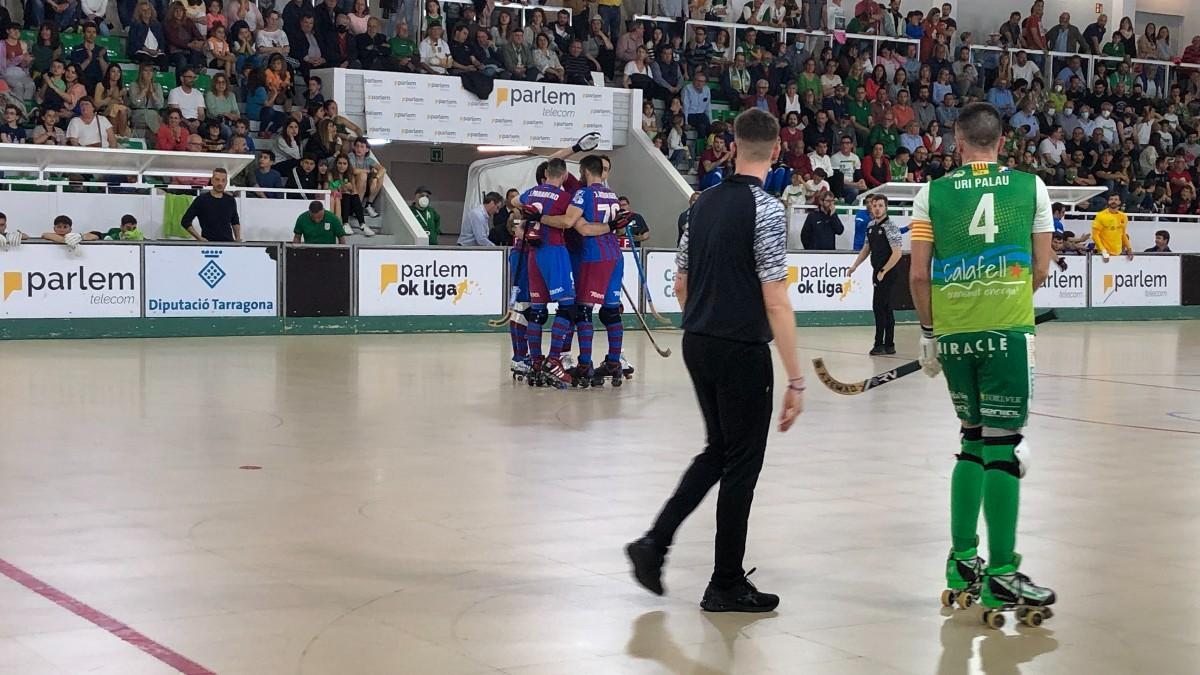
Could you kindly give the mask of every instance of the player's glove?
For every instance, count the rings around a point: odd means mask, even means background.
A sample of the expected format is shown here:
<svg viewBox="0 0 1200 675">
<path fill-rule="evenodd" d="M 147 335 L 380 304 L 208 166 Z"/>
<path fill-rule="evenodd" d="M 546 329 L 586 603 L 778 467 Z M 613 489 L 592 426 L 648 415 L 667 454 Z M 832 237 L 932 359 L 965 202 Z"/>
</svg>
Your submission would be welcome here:
<svg viewBox="0 0 1200 675">
<path fill-rule="evenodd" d="M 72 232 L 64 236 L 64 243 L 72 249 L 76 249 L 83 239 L 82 235 L 78 233 Z"/>
<path fill-rule="evenodd" d="M 937 357 L 937 342 L 930 327 L 922 326 L 921 330 L 919 363 L 926 375 L 932 378 L 937 376 L 942 371 L 942 366 Z"/>
<path fill-rule="evenodd" d="M 628 226 L 633 224 L 635 213 L 628 211 L 618 211 L 609 223 L 611 231 L 623 234 Z"/>
<path fill-rule="evenodd" d="M 5 251 L 8 247 L 8 240 L 7 235 L 3 235 L 5 236 L 0 236 L 0 251 Z"/>
<path fill-rule="evenodd" d="M 573 153 L 586 152 L 590 152 L 598 147 L 601 135 L 597 132 L 590 132 L 580 137 L 571 149 Z"/>
<path fill-rule="evenodd" d="M 19 231 L 8 232 L 6 236 L 6 244 L 8 248 L 15 249 L 21 245 L 24 237 Z"/>
</svg>

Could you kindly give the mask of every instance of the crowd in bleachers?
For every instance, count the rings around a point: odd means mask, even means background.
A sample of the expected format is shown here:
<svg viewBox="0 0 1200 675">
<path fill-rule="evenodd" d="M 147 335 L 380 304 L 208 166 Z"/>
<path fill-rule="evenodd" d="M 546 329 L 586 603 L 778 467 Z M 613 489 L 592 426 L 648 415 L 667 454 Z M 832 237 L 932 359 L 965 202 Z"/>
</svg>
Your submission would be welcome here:
<svg viewBox="0 0 1200 675">
<path fill-rule="evenodd" d="M 27 0 L 24 25 L 0 14 L 8 30 L 0 61 L 6 107 L 0 141 L 112 146 L 138 142 L 168 150 L 269 151 L 268 172 L 255 165 L 233 183 L 275 185 L 302 188 L 350 182 L 360 203 L 345 205 L 351 212 L 370 208 L 370 184 L 381 169 L 361 166 L 350 145 L 363 132 L 338 114 L 336 103 L 323 100 L 312 69 L 334 67 L 590 84 L 600 72 L 606 83 L 645 91 L 642 127 L 677 167 L 708 186 L 730 169 L 731 115 L 753 105 L 781 117 L 783 154 L 770 188 L 780 194 L 792 183 L 808 199 L 826 186 L 844 202 L 886 181 L 927 181 L 955 167 L 954 124 L 961 105 L 983 99 L 1000 107 L 1011 126 L 1000 156 L 1012 167 L 1041 174 L 1052 185 L 1100 185 L 1123 196 L 1130 210 L 1196 213 L 1199 154 L 1200 68 L 1161 68 L 1135 58 L 1200 65 L 1200 35 L 1180 49 L 1166 28 L 1145 25 L 1137 32 L 1127 17 L 1111 32 L 1104 17 L 1080 29 L 1065 12 L 1052 27 L 1045 25 L 1042 0 L 982 37 L 958 29 L 951 4 L 901 13 L 899 0 L 886 5 L 867 0 L 751 0 L 736 11 L 724 0 L 568 1 L 560 9 L 475 2 L 392 0 L 373 8 L 364 0 L 290 0 L 278 7 L 274 0 Z M 1106 55 L 1113 60 L 1091 66 L 1053 52 Z M 335 178 L 343 154 L 355 179 Z M 311 156 L 316 178 L 300 169 Z M 668 19 L 633 19 L 643 12 Z M 726 25 L 687 24 L 692 19 Z"/>
</svg>

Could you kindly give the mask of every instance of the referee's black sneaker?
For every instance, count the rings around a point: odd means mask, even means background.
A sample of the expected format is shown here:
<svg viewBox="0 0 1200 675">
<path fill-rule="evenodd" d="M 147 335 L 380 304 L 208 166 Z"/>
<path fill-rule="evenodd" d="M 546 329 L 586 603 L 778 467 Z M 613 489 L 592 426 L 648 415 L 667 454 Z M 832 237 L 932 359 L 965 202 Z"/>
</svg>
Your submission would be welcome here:
<svg viewBox="0 0 1200 675">
<path fill-rule="evenodd" d="M 751 569 L 744 577 L 736 582 L 734 586 L 728 589 L 719 589 L 710 582 L 701 601 L 701 607 L 704 611 L 713 612 L 736 612 L 759 613 L 774 611 L 779 604 L 780 599 L 777 595 L 760 592 L 748 578 L 756 569 Z"/>
<path fill-rule="evenodd" d="M 626 553 L 633 567 L 633 575 L 638 584 L 657 595 L 663 595 L 665 591 L 661 577 L 665 556 L 665 552 L 653 538 L 643 537 L 625 546 Z"/>
</svg>

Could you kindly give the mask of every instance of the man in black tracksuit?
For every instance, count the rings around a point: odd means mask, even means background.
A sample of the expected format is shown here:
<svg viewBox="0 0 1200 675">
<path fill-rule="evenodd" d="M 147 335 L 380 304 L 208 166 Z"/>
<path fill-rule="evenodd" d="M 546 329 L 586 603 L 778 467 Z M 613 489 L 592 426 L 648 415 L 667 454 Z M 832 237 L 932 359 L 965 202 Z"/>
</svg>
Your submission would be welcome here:
<svg viewBox="0 0 1200 675">
<path fill-rule="evenodd" d="M 873 273 L 872 278 L 874 286 L 873 307 L 876 328 L 874 345 L 869 354 L 874 356 L 895 354 L 894 338 L 895 322 L 891 299 L 900 274 L 894 270 L 902 256 L 902 234 L 888 216 L 888 198 L 881 194 L 874 194 L 867 198 L 871 220 L 868 226 L 866 241 L 850 271 L 851 276 L 863 261 L 869 256 Z"/>
<path fill-rule="evenodd" d="M 830 191 L 821 191 L 816 198 L 818 208 L 808 213 L 801 231 L 801 242 L 804 250 L 836 250 L 836 237 L 844 232 L 844 225 L 836 214 L 834 206 L 837 198 Z"/>
<path fill-rule="evenodd" d="M 795 318 L 787 291 L 786 221 L 781 203 L 762 189 L 763 180 L 779 152 L 779 123 L 770 114 L 755 108 L 741 113 L 734 122 L 738 173 L 702 193 L 691 212 L 676 259 L 675 291 L 683 309 L 683 354 L 705 421 L 707 445 L 686 470 L 679 485 L 646 535 L 626 547 L 637 582 L 655 594 L 663 594 L 661 568 L 676 531 L 714 485 L 719 484 L 714 570 L 700 606 L 707 611 L 769 612 L 778 605 L 778 596 L 760 592 L 748 580 L 743 566 L 749 514 L 770 428 L 773 391 L 773 368 L 768 344 L 773 337 L 789 378 L 779 428 L 785 432 L 802 409 L 804 384 L 794 345 Z"/>
</svg>

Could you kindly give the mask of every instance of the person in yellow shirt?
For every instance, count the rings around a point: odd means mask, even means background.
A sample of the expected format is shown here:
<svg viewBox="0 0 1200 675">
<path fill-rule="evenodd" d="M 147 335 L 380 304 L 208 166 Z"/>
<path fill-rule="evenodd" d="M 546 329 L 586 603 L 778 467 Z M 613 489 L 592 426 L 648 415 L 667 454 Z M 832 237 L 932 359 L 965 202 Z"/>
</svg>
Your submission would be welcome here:
<svg viewBox="0 0 1200 675">
<path fill-rule="evenodd" d="M 1121 198 L 1115 194 L 1110 194 L 1107 203 L 1107 208 L 1098 213 L 1094 219 L 1092 227 L 1092 237 L 1095 246 L 1095 250 L 1101 254 L 1105 263 L 1109 261 L 1110 255 L 1116 255 L 1125 254 L 1129 260 L 1133 260 L 1133 251 L 1127 232 L 1128 217 L 1121 209 Z"/>
</svg>

